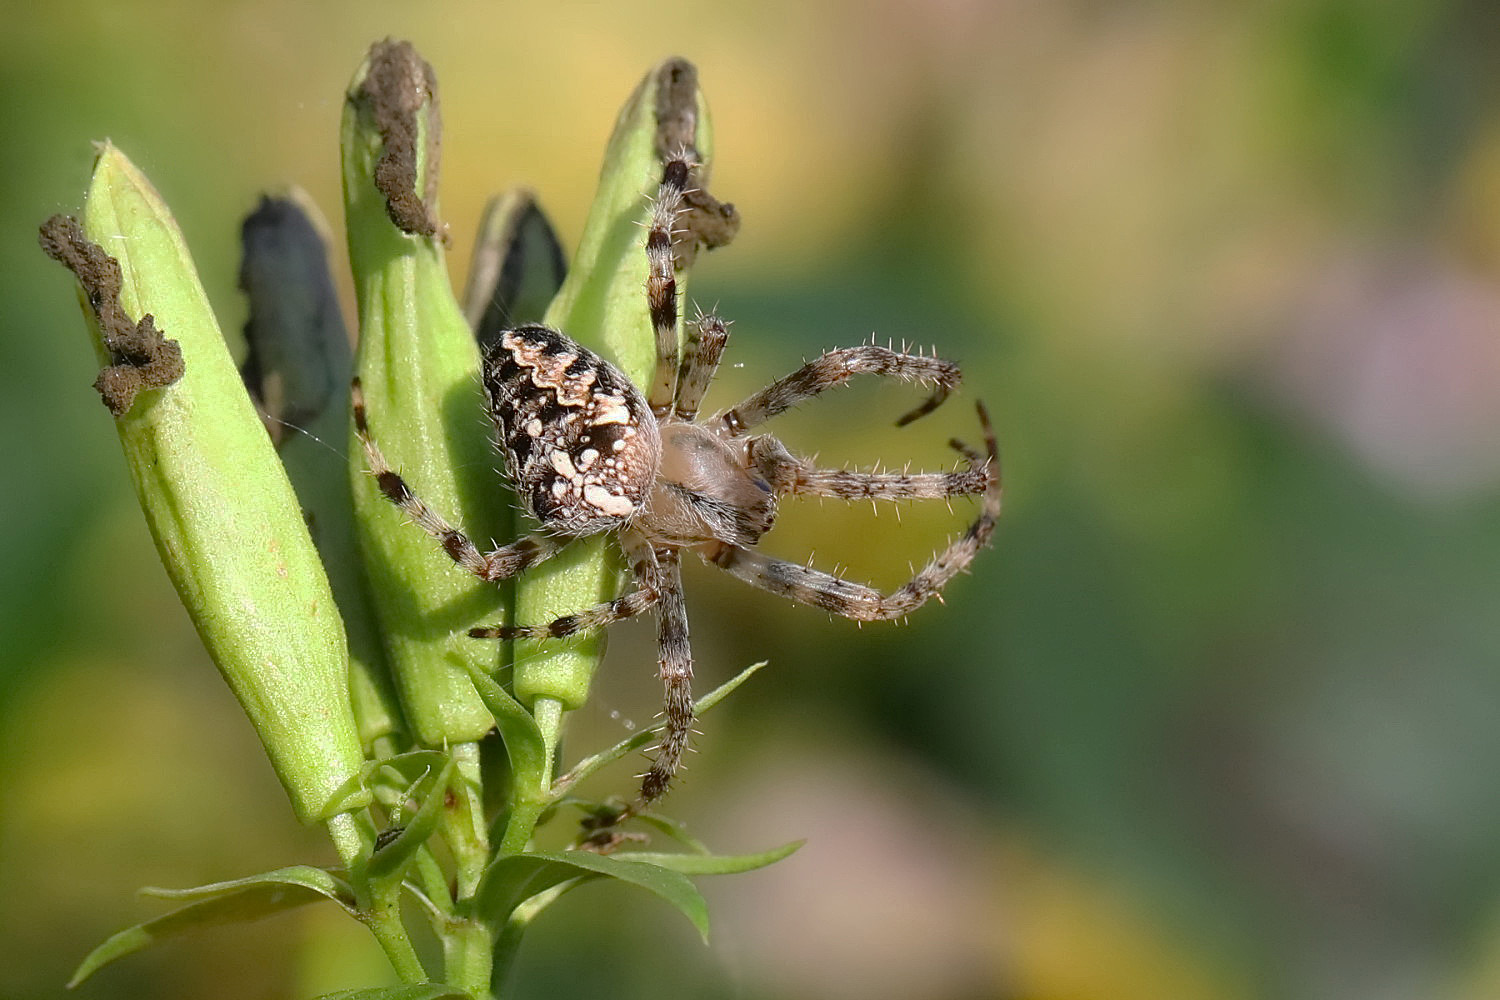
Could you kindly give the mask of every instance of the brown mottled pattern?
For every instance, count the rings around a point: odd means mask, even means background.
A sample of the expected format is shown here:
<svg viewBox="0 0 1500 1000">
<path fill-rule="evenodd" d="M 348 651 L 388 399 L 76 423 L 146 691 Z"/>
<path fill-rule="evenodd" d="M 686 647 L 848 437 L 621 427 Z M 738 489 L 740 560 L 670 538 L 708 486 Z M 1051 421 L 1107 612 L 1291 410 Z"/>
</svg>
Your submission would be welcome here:
<svg viewBox="0 0 1500 1000">
<path fill-rule="evenodd" d="M 617 530 L 638 513 L 655 478 L 661 448 L 656 426 L 638 389 L 614 366 L 559 332 L 537 324 L 506 332 L 484 355 L 484 383 L 501 448 L 506 452 L 517 495 L 546 532 L 562 536 L 575 537 Z"/>
<path fill-rule="evenodd" d="M 602 361 L 584 349 L 568 342 L 547 327 L 535 326 L 507 332 L 500 339 L 501 346 L 510 352 L 513 359 L 536 387 L 553 390 L 557 402 L 564 406 L 585 406 L 590 400 Z"/>
</svg>

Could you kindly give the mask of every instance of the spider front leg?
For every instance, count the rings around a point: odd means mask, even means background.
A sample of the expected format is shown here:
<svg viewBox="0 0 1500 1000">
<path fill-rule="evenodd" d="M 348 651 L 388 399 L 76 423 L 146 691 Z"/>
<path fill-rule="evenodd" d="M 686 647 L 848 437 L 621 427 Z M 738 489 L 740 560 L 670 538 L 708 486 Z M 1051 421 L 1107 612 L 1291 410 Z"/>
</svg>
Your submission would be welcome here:
<svg viewBox="0 0 1500 1000">
<path fill-rule="evenodd" d="M 997 443 L 986 412 L 981 404 L 978 409 L 988 451 L 981 469 L 986 479 L 980 514 L 961 536 L 940 552 L 908 582 L 887 595 L 864 584 L 850 582 L 803 565 L 779 559 L 724 542 L 704 554 L 710 561 L 750 584 L 799 603 L 809 604 L 856 621 L 886 620 L 904 617 L 938 594 L 953 577 L 968 567 L 980 549 L 989 543 L 1001 510 L 1001 491 Z M 973 462 L 982 457 L 955 441 L 955 446 Z"/>
<path fill-rule="evenodd" d="M 561 616 L 546 624 L 538 626 L 516 625 L 483 626 L 470 629 L 468 635 L 473 638 L 492 639 L 533 639 L 560 638 L 608 626 L 643 613 L 656 605 L 662 592 L 661 573 L 656 554 L 647 540 L 636 532 L 628 531 L 621 536 L 620 543 L 628 559 L 635 587 L 619 597 L 570 614 Z"/>
<path fill-rule="evenodd" d="M 938 358 L 903 353 L 872 345 L 831 350 L 796 371 L 761 390 L 717 418 L 730 436 L 736 436 L 782 413 L 801 402 L 845 383 L 856 374 L 868 373 L 905 380 L 933 387 L 931 397 L 898 419 L 897 425 L 904 425 L 936 409 L 961 382 L 961 371 L 955 364 Z"/>
<path fill-rule="evenodd" d="M 679 372 L 674 410 L 678 419 L 690 423 L 696 420 L 700 404 L 717 370 L 728 340 L 727 324 L 715 314 L 704 314 L 700 312 L 689 335 L 686 351 Z"/>
<path fill-rule="evenodd" d="M 351 383 L 351 399 L 356 433 L 364 449 L 369 469 L 384 497 L 436 540 L 457 565 L 483 580 L 493 582 L 504 580 L 553 556 L 560 546 L 556 540 L 544 535 L 532 535 L 484 553 L 460 530 L 431 508 L 413 492 L 403 478 L 391 466 L 371 436 L 360 379 L 356 378 Z"/>
<path fill-rule="evenodd" d="M 645 247 L 648 264 L 646 291 L 655 340 L 656 366 L 647 401 L 657 419 L 670 413 L 677 390 L 679 350 L 677 325 L 678 311 L 675 256 L 673 242 L 675 220 L 682 208 L 684 195 L 693 163 L 683 154 L 667 160 L 652 211 Z"/>
</svg>

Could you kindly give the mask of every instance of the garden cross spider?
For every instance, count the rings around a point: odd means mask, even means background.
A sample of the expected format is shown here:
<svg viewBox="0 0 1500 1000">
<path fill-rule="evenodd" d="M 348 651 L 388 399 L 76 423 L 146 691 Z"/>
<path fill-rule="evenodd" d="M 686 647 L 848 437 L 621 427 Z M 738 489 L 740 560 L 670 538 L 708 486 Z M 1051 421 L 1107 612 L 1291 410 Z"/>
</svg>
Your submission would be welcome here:
<svg viewBox="0 0 1500 1000">
<path fill-rule="evenodd" d="M 665 701 L 663 734 L 639 794 L 643 805 L 664 794 L 686 747 L 693 723 L 692 664 L 679 559 L 684 548 L 760 589 L 858 621 L 902 618 L 937 594 L 990 540 L 1002 504 L 995 438 L 983 406 L 977 406 L 987 452 L 950 442 L 967 460 L 966 468 L 944 473 L 864 472 L 818 469 L 771 437 L 746 433 L 799 403 L 866 372 L 930 386 L 932 395 L 897 422 L 902 425 L 935 409 L 960 382 L 960 370 L 951 362 L 870 345 L 831 350 L 726 411 L 697 424 L 698 408 L 727 344 L 726 324 L 715 315 L 698 316 L 679 360 L 673 232 L 694 163 L 685 154 L 667 159 L 644 245 L 650 268 L 646 291 L 656 342 L 656 371 L 646 395 L 613 365 L 558 331 L 532 323 L 506 331 L 484 350 L 482 377 L 491 417 L 517 494 L 542 531 L 486 553 L 419 498 L 385 458 L 370 434 L 358 381 L 353 391 L 354 425 L 383 496 L 436 539 L 458 566 L 487 581 L 502 581 L 550 557 L 571 539 L 612 532 L 629 562 L 634 584 L 624 595 L 540 626 L 504 625 L 470 629 L 470 637 L 503 639 L 561 637 L 600 628 L 655 608 Z M 914 499 L 983 494 L 979 517 L 910 580 L 889 594 L 752 550 L 773 523 L 779 498 L 797 493 L 844 499 Z"/>
</svg>

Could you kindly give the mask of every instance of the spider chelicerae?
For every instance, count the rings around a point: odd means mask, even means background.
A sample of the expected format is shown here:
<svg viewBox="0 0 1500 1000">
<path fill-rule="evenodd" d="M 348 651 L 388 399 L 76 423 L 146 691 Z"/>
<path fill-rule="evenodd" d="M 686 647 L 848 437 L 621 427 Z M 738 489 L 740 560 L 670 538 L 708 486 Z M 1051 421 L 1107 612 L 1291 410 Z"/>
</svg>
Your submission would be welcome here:
<svg viewBox="0 0 1500 1000">
<path fill-rule="evenodd" d="M 517 495 L 542 530 L 486 553 L 417 496 L 386 459 L 371 436 L 357 380 L 353 392 L 355 427 L 383 495 L 436 540 L 459 567 L 486 581 L 503 581 L 552 556 L 569 540 L 606 533 L 615 536 L 629 564 L 634 587 L 617 598 L 537 626 L 514 624 L 473 628 L 470 637 L 492 639 L 564 637 L 656 610 L 660 671 L 665 689 L 663 733 L 639 792 L 643 804 L 664 794 L 681 760 L 693 726 L 692 663 L 679 557 L 686 549 L 757 588 L 861 622 L 902 618 L 934 596 L 989 542 L 1002 504 L 995 438 L 982 403 L 977 408 L 986 446 L 984 454 L 952 440 L 967 466 L 952 472 L 863 472 L 821 469 L 793 454 L 774 437 L 748 433 L 791 407 L 866 372 L 929 386 L 929 398 L 896 422 L 903 425 L 935 409 L 960 382 L 960 369 L 946 360 L 869 345 L 834 349 L 715 416 L 697 423 L 699 407 L 727 344 L 726 324 L 715 315 L 701 315 L 689 327 L 685 352 L 679 357 L 674 229 L 695 164 L 686 153 L 666 160 L 644 244 L 650 270 L 645 290 L 656 342 L 655 374 L 645 394 L 616 367 L 555 329 L 529 323 L 504 332 L 483 351 L 482 378 L 491 418 Z M 759 554 L 754 547 L 773 524 L 779 498 L 801 494 L 852 500 L 945 498 L 982 494 L 978 517 L 906 583 L 888 594 L 799 564 Z"/>
</svg>

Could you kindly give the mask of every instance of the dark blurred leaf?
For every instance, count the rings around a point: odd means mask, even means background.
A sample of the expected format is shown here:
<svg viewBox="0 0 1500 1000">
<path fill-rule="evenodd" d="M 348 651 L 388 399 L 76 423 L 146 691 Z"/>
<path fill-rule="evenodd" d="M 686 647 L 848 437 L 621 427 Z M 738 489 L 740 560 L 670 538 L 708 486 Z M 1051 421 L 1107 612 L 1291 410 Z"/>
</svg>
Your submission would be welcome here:
<svg viewBox="0 0 1500 1000">
<path fill-rule="evenodd" d="M 554 229 L 530 190 L 514 189 L 490 200 L 486 207 L 472 255 L 469 275 L 463 299 L 465 315 L 482 346 L 497 341 L 502 332 L 525 323 L 540 322 L 566 275 L 566 261 Z"/>
</svg>

